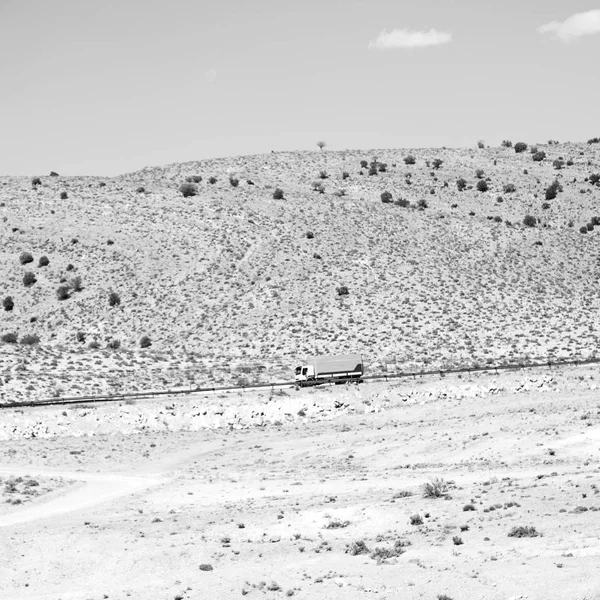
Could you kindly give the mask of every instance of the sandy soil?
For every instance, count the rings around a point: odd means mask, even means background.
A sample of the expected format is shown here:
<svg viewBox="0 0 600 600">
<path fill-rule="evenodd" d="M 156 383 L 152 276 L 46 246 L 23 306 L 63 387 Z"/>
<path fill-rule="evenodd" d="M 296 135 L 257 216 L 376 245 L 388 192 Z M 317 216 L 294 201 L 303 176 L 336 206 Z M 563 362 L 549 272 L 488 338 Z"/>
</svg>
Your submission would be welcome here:
<svg viewBox="0 0 600 600">
<path fill-rule="evenodd" d="M 302 415 L 257 426 L 240 423 L 237 428 L 221 423 L 190 431 L 176 418 L 164 430 L 117 431 L 80 431 L 76 438 L 63 433 L 54 437 L 17 438 L 0 441 L 1 476 L 26 474 L 78 482 L 71 486 L 0 514 L 0 597 L 47 600 L 216 598 L 249 597 L 348 598 L 479 598 L 578 599 L 598 597 L 600 590 L 600 497 L 598 490 L 600 467 L 600 400 L 596 389 L 597 371 L 588 367 L 543 374 L 509 374 L 414 382 L 412 397 L 409 384 L 341 386 L 266 399 L 276 416 L 285 402 L 307 406 Z M 447 486 L 440 498 L 425 498 L 423 484 L 441 477 Z M 534 527 L 540 537 L 508 537 L 514 527 Z M 370 552 L 353 555 L 348 549 L 361 540 Z M 3 421 L 27 418 L 4 411 Z M 161 403 L 140 403 L 146 410 L 163 408 Z M 262 403 L 265 398 L 245 396 L 247 404 Z M 74 409 L 69 417 L 73 426 L 82 419 Z M 48 419 L 62 408 L 42 409 Z M 117 413 L 139 407 L 111 407 Z M 237 399 L 220 399 L 223 406 Z"/>
</svg>

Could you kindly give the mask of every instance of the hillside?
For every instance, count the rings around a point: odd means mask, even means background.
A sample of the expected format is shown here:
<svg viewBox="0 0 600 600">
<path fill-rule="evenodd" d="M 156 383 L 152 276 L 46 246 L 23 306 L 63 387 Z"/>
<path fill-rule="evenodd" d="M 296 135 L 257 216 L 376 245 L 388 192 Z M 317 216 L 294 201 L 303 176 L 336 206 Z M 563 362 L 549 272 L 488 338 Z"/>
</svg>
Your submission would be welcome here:
<svg viewBox="0 0 600 600">
<path fill-rule="evenodd" d="M 0 344 L 0 394 L 5 401 L 54 395 L 186 386 L 215 382 L 290 380 L 294 365 L 308 354 L 362 352 L 371 371 L 522 361 L 535 359 L 594 356 L 598 348 L 599 274 L 598 230 L 590 222 L 600 214 L 600 185 L 587 178 L 600 171 L 600 144 L 538 144 L 547 157 L 537 163 L 529 150 L 517 154 L 513 148 L 294 152 L 201 161 L 151 168 L 114 178 L 43 176 L 39 185 L 23 177 L 0 177 L 0 298 L 13 297 L 13 310 L 0 310 L 0 335 L 39 336 L 39 344 L 5 343 Z M 184 198 L 178 187 L 190 176 L 202 176 L 196 196 Z M 66 299 L 58 300 L 57 288 L 72 283 L 74 277 L 81 277 L 81 290 L 65 289 Z M 383 191 L 410 202 L 410 206 L 381 202 Z M 545 200 L 545 191 L 556 179 L 562 188 L 554 199 Z M 378 160 L 374 176 L 360 163 Z M 117 293 L 121 303 L 109 306 L 109 292 Z M 24 285 L 24 273 L 33 272 L 35 283 Z M 20 255 L 30 252 L 34 262 L 21 264 Z M 464 177 L 468 188 L 459 192 L 456 181 Z M 523 223 L 526 214 L 538 219 L 531 227 Z M 284 199 L 272 198 L 277 186 L 284 191 Z M 489 191 L 478 191 L 477 184 L 486 179 Z M 141 337 L 148 336 L 152 345 L 140 348 Z M 417 160 L 412 166 L 402 160 L 411 153 Z M 552 163 L 561 157 L 566 163 L 559 169 Z M 48 257 L 48 266 L 38 266 L 41 256 Z M 236 188 L 229 181 L 230 175 L 240 179 Z M 347 285 L 348 295 L 337 293 Z M 313 183 L 323 184 L 322 194 Z"/>
</svg>

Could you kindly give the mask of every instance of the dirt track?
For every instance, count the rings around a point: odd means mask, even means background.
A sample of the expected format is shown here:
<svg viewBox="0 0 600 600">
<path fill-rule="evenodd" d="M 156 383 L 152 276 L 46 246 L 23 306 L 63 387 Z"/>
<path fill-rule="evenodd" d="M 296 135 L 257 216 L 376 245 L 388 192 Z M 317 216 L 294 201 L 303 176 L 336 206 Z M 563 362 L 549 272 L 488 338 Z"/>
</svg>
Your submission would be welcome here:
<svg viewBox="0 0 600 600">
<path fill-rule="evenodd" d="M 1 474 L 58 474 L 82 482 L 45 501 L 43 497 L 12 509 L 0 518 L 0 598 L 83 600 L 107 598 L 230 598 L 234 596 L 320 598 L 435 598 L 439 593 L 458 598 L 506 599 L 521 596 L 532 600 L 593 598 L 600 590 L 599 493 L 600 440 L 597 371 L 587 368 L 556 373 L 540 387 L 541 374 L 529 380 L 529 390 L 523 389 L 522 373 L 500 380 L 491 377 L 423 382 L 412 399 L 405 388 L 377 384 L 329 390 L 271 399 L 273 422 L 283 413 L 278 404 L 306 405 L 306 415 L 269 424 L 182 431 L 181 407 L 171 408 L 170 429 L 90 435 L 8 440 L 0 443 Z M 404 541 L 401 552 L 384 560 L 346 553 L 348 545 L 362 539 L 371 552 L 393 549 L 397 540 Z M 447 496 L 424 499 L 421 485 L 438 476 L 448 483 Z M 516 526 L 534 526 L 541 537 L 507 537 Z M 127 427 L 134 407 L 122 406 Z M 75 410 L 68 418 L 75 429 L 79 418 Z M 474 387 L 497 391 L 468 395 Z M 424 523 L 412 526 L 410 517 L 418 514 Z M 444 394 L 442 390 L 463 389 L 463 394 Z"/>
</svg>

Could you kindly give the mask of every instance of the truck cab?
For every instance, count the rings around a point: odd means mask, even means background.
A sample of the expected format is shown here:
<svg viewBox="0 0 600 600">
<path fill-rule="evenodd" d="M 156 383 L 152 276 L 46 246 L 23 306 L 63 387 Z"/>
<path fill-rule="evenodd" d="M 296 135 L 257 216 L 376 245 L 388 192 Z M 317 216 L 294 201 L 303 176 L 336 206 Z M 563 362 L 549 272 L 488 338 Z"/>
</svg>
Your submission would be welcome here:
<svg viewBox="0 0 600 600">
<path fill-rule="evenodd" d="M 295 370 L 295 381 L 306 381 L 315 379 L 315 373 L 313 365 L 306 365 L 302 366 L 297 366 Z"/>
</svg>

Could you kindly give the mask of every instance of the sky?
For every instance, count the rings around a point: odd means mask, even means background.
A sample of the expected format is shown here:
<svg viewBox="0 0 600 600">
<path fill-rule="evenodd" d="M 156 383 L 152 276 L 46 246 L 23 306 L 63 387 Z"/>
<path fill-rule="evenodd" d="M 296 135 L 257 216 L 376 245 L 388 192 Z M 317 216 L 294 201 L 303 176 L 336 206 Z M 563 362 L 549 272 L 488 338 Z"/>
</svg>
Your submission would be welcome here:
<svg viewBox="0 0 600 600">
<path fill-rule="evenodd" d="M 115 175 L 153 166 L 209 158 L 289 150 L 317 150 L 316 141 L 324 140 L 329 150 L 475 146 L 479 139 L 493 146 L 508 138 L 514 142 L 583 141 L 600 135 L 600 5 L 580 0 L 285 0 L 52 0 L 0 0 L 0 175 L 44 175 L 53 170 L 65 175 Z"/>
</svg>

